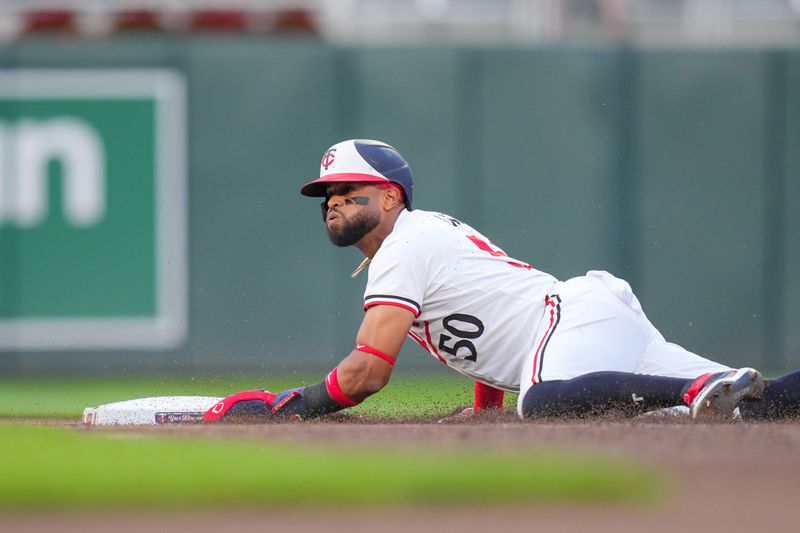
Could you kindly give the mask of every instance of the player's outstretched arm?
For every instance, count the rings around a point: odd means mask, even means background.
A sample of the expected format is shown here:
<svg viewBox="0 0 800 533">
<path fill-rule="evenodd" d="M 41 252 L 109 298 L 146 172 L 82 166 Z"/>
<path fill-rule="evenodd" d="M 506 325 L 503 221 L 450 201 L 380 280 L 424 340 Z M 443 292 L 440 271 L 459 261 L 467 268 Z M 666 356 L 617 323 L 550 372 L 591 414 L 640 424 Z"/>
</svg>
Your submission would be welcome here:
<svg viewBox="0 0 800 533">
<path fill-rule="evenodd" d="M 388 305 L 377 305 L 367 310 L 357 336 L 355 349 L 337 366 L 338 382 L 344 395 L 353 400 L 359 402 L 382 389 L 388 382 L 398 355 L 414 317 L 413 313 L 407 309 Z"/>
<path fill-rule="evenodd" d="M 310 386 L 287 390 L 277 394 L 262 390 L 244 391 L 223 399 L 205 413 L 205 421 L 212 422 L 236 416 L 253 417 L 268 419 L 305 419 L 330 413 L 359 404 L 370 395 L 376 393 L 388 383 L 396 359 L 414 317 L 412 312 L 406 309 L 387 305 L 379 305 L 368 309 L 358 333 L 355 349 L 321 382 Z"/>
</svg>

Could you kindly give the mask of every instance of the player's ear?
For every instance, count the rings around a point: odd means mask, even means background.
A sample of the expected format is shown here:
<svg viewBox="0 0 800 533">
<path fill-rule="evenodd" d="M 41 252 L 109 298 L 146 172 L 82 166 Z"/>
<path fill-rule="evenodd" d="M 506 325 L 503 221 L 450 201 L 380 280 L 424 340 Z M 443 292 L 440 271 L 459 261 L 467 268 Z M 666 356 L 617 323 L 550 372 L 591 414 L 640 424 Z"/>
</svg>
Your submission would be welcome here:
<svg viewBox="0 0 800 533">
<path fill-rule="evenodd" d="M 383 205 L 385 210 L 389 211 L 397 205 L 402 203 L 401 193 L 397 188 L 393 187 L 389 187 L 384 190 L 383 199 Z"/>
</svg>

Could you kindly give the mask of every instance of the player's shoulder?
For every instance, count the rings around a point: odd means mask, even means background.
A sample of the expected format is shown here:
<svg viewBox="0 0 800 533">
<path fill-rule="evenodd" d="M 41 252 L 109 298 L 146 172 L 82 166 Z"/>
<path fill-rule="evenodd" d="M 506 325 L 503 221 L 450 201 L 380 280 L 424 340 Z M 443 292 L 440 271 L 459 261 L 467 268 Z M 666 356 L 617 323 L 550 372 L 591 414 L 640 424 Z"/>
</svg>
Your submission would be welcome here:
<svg viewBox="0 0 800 533">
<path fill-rule="evenodd" d="M 422 230 L 433 232 L 447 233 L 464 224 L 457 219 L 449 215 L 439 212 L 416 209 L 412 211 L 403 211 L 397 221 L 395 227 L 395 231 L 399 234 L 410 232 L 416 232 Z"/>
<path fill-rule="evenodd" d="M 437 212 L 416 209 L 412 211 L 403 211 L 398 218 L 392 231 L 383 242 L 372 263 L 384 259 L 395 261 L 401 256 L 407 259 L 425 257 L 429 258 L 435 255 L 447 241 L 449 233 L 453 226 L 453 218 Z"/>
</svg>

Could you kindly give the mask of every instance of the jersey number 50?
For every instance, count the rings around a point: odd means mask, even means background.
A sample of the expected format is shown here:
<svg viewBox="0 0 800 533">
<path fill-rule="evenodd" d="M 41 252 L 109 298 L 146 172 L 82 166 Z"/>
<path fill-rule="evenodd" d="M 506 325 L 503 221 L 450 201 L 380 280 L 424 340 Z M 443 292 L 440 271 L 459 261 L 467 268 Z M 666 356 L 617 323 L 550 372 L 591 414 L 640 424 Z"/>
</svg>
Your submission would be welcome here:
<svg viewBox="0 0 800 533">
<path fill-rule="evenodd" d="M 440 350 L 457 358 L 460 349 L 465 349 L 470 353 L 462 359 L 475 362 L 477 358 L 477 350 L 474 344 L 470 339 L 476 339 L 482 335 L 485 329 L 483 323 L 476 317 L 469 315 L 456 313 L 448 316 L 443 319 L 443 328 L 454 336 L 441 333 L 438 346 Z M 453 340 L 453 337 L 458 337 L 459 339 L 448 345 L 449 341 Z"/>
</svg>

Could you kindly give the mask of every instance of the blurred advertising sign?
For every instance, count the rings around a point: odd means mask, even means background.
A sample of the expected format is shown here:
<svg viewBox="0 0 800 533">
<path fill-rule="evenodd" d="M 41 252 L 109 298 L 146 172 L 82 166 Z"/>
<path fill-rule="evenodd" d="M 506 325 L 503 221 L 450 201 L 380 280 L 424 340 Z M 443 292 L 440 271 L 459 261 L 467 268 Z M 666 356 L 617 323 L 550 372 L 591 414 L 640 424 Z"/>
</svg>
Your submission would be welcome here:
<svg viewBox="0 0 800 533">
<path fill-rule="evenodd" d="M 167 70 L 0 70 L 0 350 L 39 350 L 129 348 L 154 349 L 175 347 L 183 342 L 187 328 L 187 294 L 185 88 L 182 76 Z"/>
</svg>

